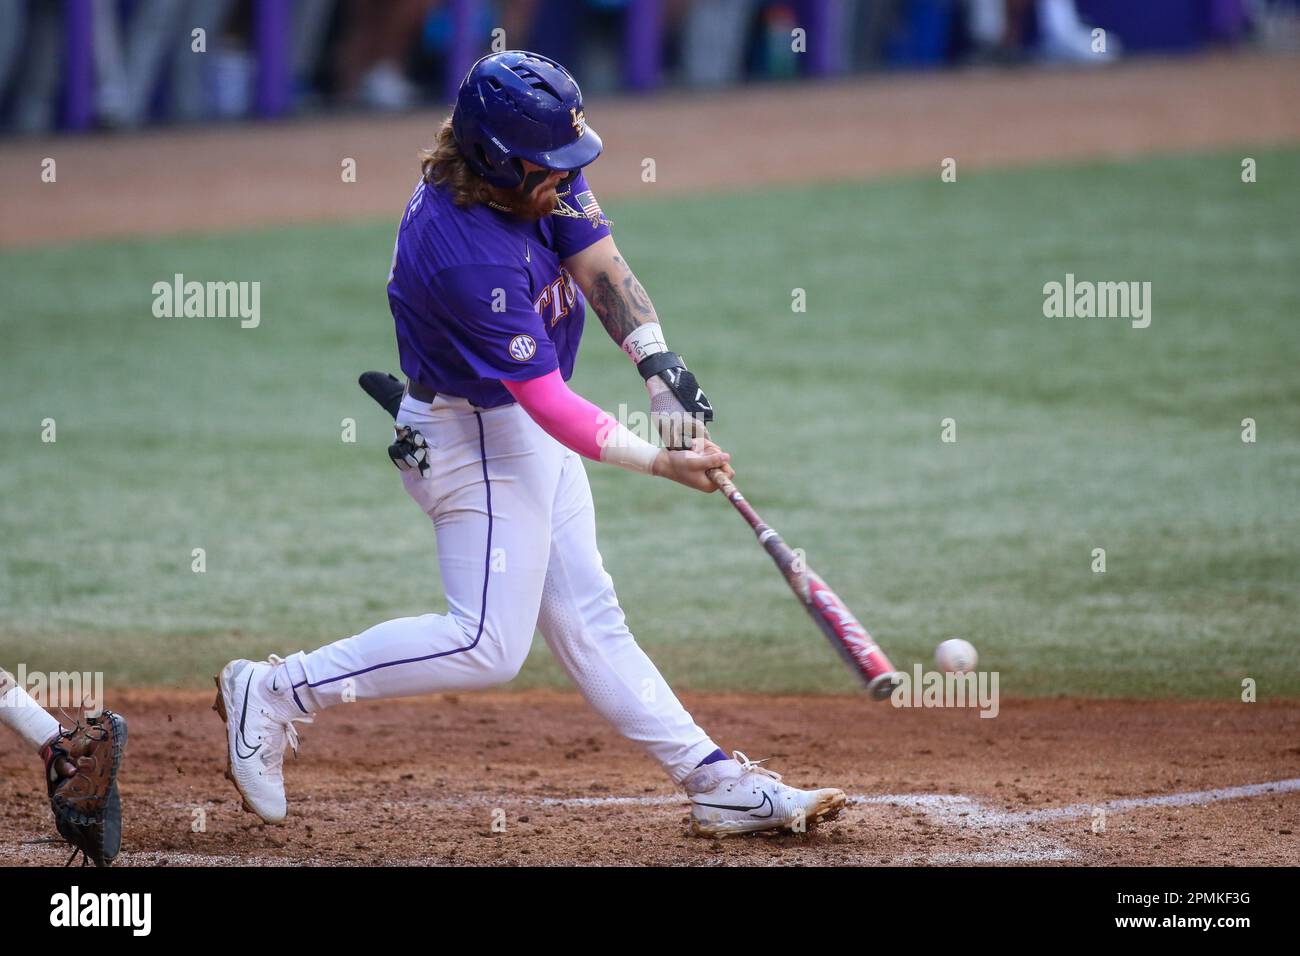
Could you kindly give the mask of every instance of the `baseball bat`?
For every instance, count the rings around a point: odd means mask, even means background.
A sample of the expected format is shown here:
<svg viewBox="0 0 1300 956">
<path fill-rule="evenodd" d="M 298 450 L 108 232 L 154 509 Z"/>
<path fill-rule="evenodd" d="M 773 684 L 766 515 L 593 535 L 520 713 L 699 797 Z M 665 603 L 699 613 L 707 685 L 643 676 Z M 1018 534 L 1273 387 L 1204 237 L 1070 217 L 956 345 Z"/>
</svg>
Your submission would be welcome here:
<svg viewBox="0 0 1300 956">
<path fill-rule="evenodd" d="M 805 565 L 775 530 L 766 524 L 729 478 L 719 469 L 711 469 L 707 474 L 754 531 L 759 541 L 782 573 L 790 587 L 831 644 L 863 681 L 869 694 L 876 700 L 886 700 L 893 691 L 895 670 L 883 651 L 840 598 L 815 571 Z"/>
</svg>

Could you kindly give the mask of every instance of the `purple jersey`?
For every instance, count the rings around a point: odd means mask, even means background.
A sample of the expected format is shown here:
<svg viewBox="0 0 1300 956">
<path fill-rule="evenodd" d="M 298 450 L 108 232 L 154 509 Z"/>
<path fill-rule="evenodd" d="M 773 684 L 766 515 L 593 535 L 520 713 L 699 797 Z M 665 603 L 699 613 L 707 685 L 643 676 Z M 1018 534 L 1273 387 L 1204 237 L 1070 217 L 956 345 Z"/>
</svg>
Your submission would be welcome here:
<svg viewBox="0 0 1300 956">
<path fill-rule="evenodd" d="M 464 398 L 479 407 L 496 407 L 514 401 L 500 381 L 525 381 L 559 369 L 566 380 L 572 375 L 585 317 L 585 298 L 561 263 L 611 232 L 599 219 L 600 209 L 581 173 L 568 188 L 560 187 L 560 201 L 583 217 L 573 218 L 552 214 L 537 222 L 525 221 L 483 205 L 458 208 L 446 190 L 420 182 L 408 204 L 399 227 L 388 288 L 390 306 L 395 322 L 401 369 L 407 378 L 439 393 Z"/>
</svg>

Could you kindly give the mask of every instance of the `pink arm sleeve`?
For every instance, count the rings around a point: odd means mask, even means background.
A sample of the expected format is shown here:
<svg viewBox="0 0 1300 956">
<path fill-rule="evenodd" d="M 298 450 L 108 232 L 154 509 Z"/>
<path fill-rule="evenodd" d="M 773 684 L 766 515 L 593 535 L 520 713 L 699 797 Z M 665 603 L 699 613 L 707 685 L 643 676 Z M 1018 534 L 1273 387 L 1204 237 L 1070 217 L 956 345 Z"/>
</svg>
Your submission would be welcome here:
<svg viewBox="0 0 1300 956">
<path fill-rule="evenodd" d="M 502 380 L 502 383 L 527 414 L 555 439 L 570 449 L 586 457 L 597 461 L 601 460 L 602 440 L 617 424 L 613 417 L 569 388 L 558 369 L 536 378 L 524 381 Z"/>
</svg>

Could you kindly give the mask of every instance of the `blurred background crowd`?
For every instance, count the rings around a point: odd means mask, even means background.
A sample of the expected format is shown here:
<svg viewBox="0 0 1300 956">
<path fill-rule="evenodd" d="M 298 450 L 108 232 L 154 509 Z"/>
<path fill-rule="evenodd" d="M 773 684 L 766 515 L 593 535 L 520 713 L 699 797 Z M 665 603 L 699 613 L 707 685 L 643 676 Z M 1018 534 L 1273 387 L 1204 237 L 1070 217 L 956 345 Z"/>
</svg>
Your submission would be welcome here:
<svg viewBox="0 0 1300 956">
<path fill-rule="evenodd" d="M 345 109 L 399 111 L 445 102 L 473 58 L 494 49 L 525 48 L 548 54 L 573 69 L 587 92 L 696 88 L 897 69 L 929 69 L 976 64 L 1071 63 L 1103 67 L 1121 57 L 1247 44 L 1293 50 L 1300 46 L 1300 0 L 497 0 L 0 0 L 0 130 L 12 134 L 280 116 Z"/>
</svg>

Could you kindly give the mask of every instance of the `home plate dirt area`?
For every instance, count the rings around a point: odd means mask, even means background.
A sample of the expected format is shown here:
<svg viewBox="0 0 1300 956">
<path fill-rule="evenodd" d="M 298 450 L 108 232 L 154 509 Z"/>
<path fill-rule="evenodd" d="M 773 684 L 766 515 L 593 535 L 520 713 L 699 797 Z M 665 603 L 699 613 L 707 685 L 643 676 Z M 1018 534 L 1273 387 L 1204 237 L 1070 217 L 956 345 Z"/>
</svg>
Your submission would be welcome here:
<svg viewBox="0 0 1300 956">
<path fill-rule="evenodd" d="M 723 746 L 764 759 L 796 786 L 841 786 L 851 798 L 840 818 L 807 834 L 706 840 L 685 835 L 686 800 L 639 751 L 612 732 L 575 694 L 552 692 L 486 693 L 344 706 L 303 727 L 302 757 L 285 762 L 291 812 L 282 826 L 255 822 L 224 777 L 224 738 L 208 692 L 135 690 L 115 694 L 112 703 L 130 721 L 130 742 L 121 782 L 125 832 L 119 865 L 501 864 L 888 865 L 1029 864 L 1293 865 L 1300 856 L 1300 703 L 1146 701 L 1004 700 L 997 718 L 980 718 L 975 710 L 901 710 L 857 696 L 815 697 L 688 693 L 683 700 Z M 39 761 L 7 740 L 0 754 L 0 865 L 61 863 L 62 846 L 34 843 L 53 834 Z"/>
</svg>

